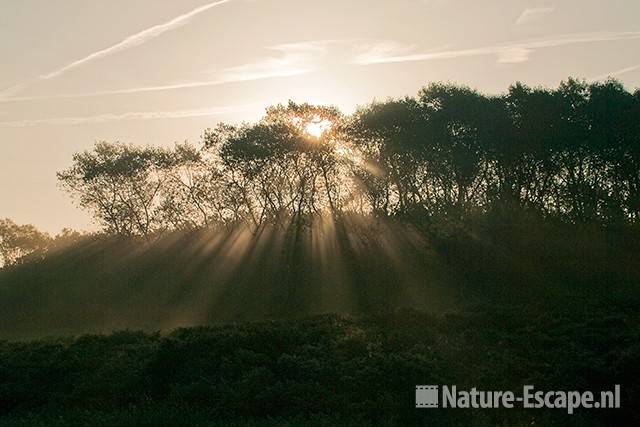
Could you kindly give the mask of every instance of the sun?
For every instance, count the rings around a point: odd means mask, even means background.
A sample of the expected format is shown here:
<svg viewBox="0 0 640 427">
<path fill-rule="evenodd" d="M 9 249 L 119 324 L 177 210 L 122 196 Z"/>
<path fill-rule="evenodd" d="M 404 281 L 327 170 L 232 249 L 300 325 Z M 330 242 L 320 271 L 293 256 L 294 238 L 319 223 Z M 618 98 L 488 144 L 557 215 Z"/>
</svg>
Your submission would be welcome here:
<svg viewBox="0 0 640 427">
<path fill-rule="evenodd" d="M 319 138 L 333 126 L 333 124 L 330 120 L 324 119 L 318 116 L 314 116 L 304 127 L 304 131 L 306 134 L 315 138 Z"/>
</svg>

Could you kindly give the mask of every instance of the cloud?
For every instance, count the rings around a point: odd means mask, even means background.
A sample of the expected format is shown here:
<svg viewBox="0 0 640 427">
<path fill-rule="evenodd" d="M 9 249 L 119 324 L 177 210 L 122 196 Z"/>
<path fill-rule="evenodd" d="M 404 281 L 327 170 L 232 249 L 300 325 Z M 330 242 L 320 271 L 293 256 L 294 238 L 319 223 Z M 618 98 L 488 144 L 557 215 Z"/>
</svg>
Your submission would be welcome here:
<svg viewBox="0 0 640 427">
<path fill-rule="evenodd" d="M 302 43 L 284 44 L 269 47 L 268 49 L 280 52 L 282 56 L 276 57 L 269 57 L 259 61 L 227 68 L 219 72 L 221 82 L 227 82 L 250 81 L 276 77 L 285 77 L 298 75 L 308 73 L 314 70 L 313 63 L 317 58 L 317 54 L 326 52 L 326 43 L 319 41 Z"/>
<path fill-rule="evenodd" d="M 210 116 L 247 111 L 256 108 L 257 104 L 249 104 L 245 105 L 199 109 L 169 111 L 129 112 L 118 114 L 111 113 L 89 116 L 62 117 L 38 119 L 10 121 L 0 122 L 0 127 L 26 127 L 40 125 L 69 125 L 92 124 L 120 121 L 145 120 L 154 119 L 175 119 L 197 117 Z"/>
<path fill-rule="evenodd" d="M 328 46 L 338 43 L 345 42 L 342 40 L 328 40 L 314 40 L 292 43 L 287 43 L 276 45 L 269 47 L 269 49 L 285 52 L 292 53 L 326 52 Z"/>
<path fill-rule="evenodd" d="M 404 44 L 391 40 L 384 40 L 380 41 L 374 41 L 361 44 L 358 48 L 361 52 L 354 57 L 353 62 L 357 64 L 369 64 L 378 63 L 379 60 L 385 58 L 401 57 L 404 55 L 408 54 L 416 49 L 416 45 L 410 45 Z"/>
<path fill-rule="evenodd" d="M 636 64 L 631 66 L 620 69 L 596 76 L 588 79 L 590 81 L 604 80 L 610 77 L 614 77 L 634 71 L 639 70 L 640 70 L 640 64 Z"/>
<path fill-rule="evenodd" d="M 29 84 L 37 81 L 48 80 L 61 75 L 75 68 L 99 59 L 143 44 L 167 32 L 178 28 L 185 25 L 194 17 L 214 7 L 230 2 L 231 0 L 220 0 L 208 3 L 176 17 L 164 23 L 153 26 L 130 36 L 118 43 L 106 48 L 94 52 L 80 59 L 71 62 L 61 67 L 30 80 L 26 82 L 20 83 L 0 91 L 0 101 L 18 99 L 13 96 L 30 85 Z"/>
<path fill-rule="evenodd" d="M 398 48 L 394 51 L 385 51 L 385 47 L 367 47 L 368 51 L 355 56 L 353 60 L 353 64 L 364 65 L 424 61 L 491 55 L 498 55 L 498 62 L 524 62 L 528 60 L 531 53 L 537 49 L 547 48 L 584 43 L 640 39 L 640 31 L 636 32 L 611 32 L 583 33 L 554 36 L 546 38 L 514 42 L 505 44 L 484 46 L 473 48 L 453 50 L 441 50 L 413 53 L 398 54 Z"/>
<path fill-rule="evenodd" d="M 524 25 L 532 23 L 539 20 L 543 17 L 555 11 L 555 7 L 541 7 L 539 8 L 526 8 L 517 19 L 515 22 L 515 25 Z"/>
<path fill-rule="evenodd" d="M 26 87 L 26 84 L 22 83 L 18 84 L 16 84 L 6 88 L 2 90 L 0 90 L 0 102 L 9 99 L 25 87 Z"/>
<path fill-rule="evenodd" d="M 520 46 L 513 46 L 515 47 L 505 48 L 504 50 L 497 52 L 498 58 L 498 63 L 522 63 L 528 61 L 531 53 L 532 53 L 532 49 Z"/>
<path fill-rule="evenodd" d="M 99 50 L 88 55 L 82 58 L 69 63 L 55 70 L 40 76 L 41 79 L 50 79 L 60 75 L 72 69 L 87 63 L 113 54 L 145 43 L 167 32 L 183 26 L 196 16 L 212 8 L 231 1 L 232 0 L 220 0 L 206 4 L 174 18 L 164 23 L 153 26 L 130 36 L 118 43 L 104 49 Z"/>
<path fill-rule="evenodd" d="M 0 102 L 28 101 L 32 100 L 82 98 L 97 96 L 131 94 L 203 87 L 213 86 L 237 82 L 254 81 L 258 80 L 299 75 L 312 72 L 318 55 L 325 51 L 328 41 L 315 41 L 311 42 L 284 44 L 268 47 L 267 50 L 279 52 L 279 56 L 269 56 L 258 61 L 207 72 L 210 78 L 202 80 L 181 81 L 162 85 L 148 86 L 73 94 L 64 94 L 49 96 L 10 97 L 4 99 L 0 98 Z"/>
</svg>

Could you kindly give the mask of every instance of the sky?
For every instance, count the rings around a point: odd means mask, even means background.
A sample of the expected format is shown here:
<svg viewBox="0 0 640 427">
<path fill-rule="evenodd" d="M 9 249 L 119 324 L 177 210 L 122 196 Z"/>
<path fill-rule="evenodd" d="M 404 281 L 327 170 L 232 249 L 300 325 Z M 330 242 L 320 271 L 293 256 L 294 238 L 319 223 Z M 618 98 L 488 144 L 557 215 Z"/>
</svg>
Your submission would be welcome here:
<svg viewBox="0 0 640 427">
<path fill-rule="evenodd" d="M 169 146 L 178 141 L 198 142 L 204 130 L 221 122 L 257 121 L 267 106 L 290 100 L 335 105 L 347 113 L 373 100 L 413 95 L 432 80 L 465 84 L 487 93 L 502 93 L 515 81 L 552 87 L 570 76 L 592 80 L 615 76 L 630 90 L 640 87 L 640 2 L 636 0 L 331 0 L 316 1 L 298 0 L 59 0 L 0 0 L 0 218 L 7 217 L 19 223 L 30 223 L 53 234 L 65 227 L 90 230 L 97 226 L 57 186 L 55 173 L 70 166 L 73 153 L 90 149 L 97 140 Z"/>
</svg>

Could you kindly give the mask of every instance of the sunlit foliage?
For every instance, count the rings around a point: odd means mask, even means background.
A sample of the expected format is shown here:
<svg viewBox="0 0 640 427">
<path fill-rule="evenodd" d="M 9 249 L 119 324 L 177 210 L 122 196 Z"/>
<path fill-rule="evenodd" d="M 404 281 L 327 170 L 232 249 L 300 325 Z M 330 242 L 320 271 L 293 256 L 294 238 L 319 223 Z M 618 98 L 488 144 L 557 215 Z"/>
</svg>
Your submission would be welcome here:
<svg viewBox="0 0 640 427">
<path fill-rule="evenodd" d="M 292 103 L 268 108 L 260 122 L 237 125 L 221 124 L 204 132 L 202 145 L 178 144 L 172 150 L 101 142 L 92 151 L 76 154 L 72 167 L 58 174 L 62 186 L 74 195 L 82 207 L 89 209 L 106 230 L 113 233 L 148 235 L 163 230 L 246 223 L 256 230 L 266 224 L 307 224 L 313 216 L 353 214 L 378 216 L 443 215 L 453 218 L 479 213 L 526 210 L 572 222 L 635 223 L 640 215 L 640 95 L 628 92 L 616 81 L 589 84 L 569 78 L 556 89 L 530 88 L 517 82 L 501 96 L 486 96 L 468 88 L 447 84 L 431 84 L 420 91 L 417 97 L 375 102 L 346 117 L 335 108 Z"/>
</svg>

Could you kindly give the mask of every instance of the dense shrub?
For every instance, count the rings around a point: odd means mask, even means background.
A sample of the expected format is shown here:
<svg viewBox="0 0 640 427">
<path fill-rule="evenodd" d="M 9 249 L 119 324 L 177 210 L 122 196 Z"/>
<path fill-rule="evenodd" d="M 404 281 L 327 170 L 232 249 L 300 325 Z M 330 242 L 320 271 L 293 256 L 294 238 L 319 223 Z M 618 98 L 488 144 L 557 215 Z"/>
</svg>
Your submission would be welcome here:
<svg viewBox="0 0 640 427">
<path fill-rule="evenodd" d="M 295 321 L 248 324 L 211 328 L 179 329 L 166 335 L 120 332 L 112 335 L 1 344 L 0 351 L 0 424 L 35 425 L 40 422 L 68 420 L 69 425 L 130 425 L 135 420 L 147 420 L 140 425 L 197 425 L 218 422 L 222 425 L 236 425 L 234 420 L 245 420 L 246 425 L 360 425 L 421 425 L 425 422 L 437 422 L 441 425 L 511 425 L 560 423 L 564 425 L 617 425 L 640 421 L 635 403 L 640 397 L 640 390 L 635 382 L 640 360 L 640 326 L 638 312 L 611 312 L 596 319 L 579 311 L 565 310 L 529 311 L 516 306 L 498 309 L 481 306 L 464 314 L 434 316 L 408 311 L 357 319 L 334 316 L 323 316 Z M 413 408 L 415 384 L 451 384 L 489 390 L 521 390 L 522 384 L 534 384 L 538 389 L 601 390 L 621 383 L 623 392 L 622 410 L 580 410 L 570 417 L 561 410 L 421 410 Z"/>
</svg>

